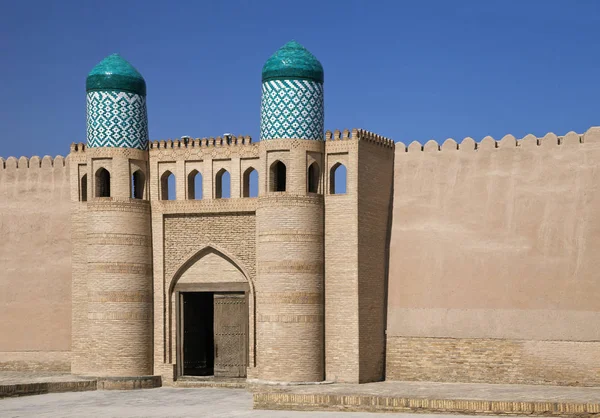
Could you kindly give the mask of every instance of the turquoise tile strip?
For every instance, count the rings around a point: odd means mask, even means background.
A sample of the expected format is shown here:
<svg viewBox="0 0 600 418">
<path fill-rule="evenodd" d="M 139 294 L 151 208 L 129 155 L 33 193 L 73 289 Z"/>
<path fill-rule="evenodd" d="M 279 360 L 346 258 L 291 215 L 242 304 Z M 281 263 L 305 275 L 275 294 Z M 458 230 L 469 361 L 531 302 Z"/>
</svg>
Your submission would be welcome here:
<svg viewBox="0 0 600 418">
<path fill-rule="evenodd" d="M 135 148 L 144 150 L 148 149 L 148 127 L 146 103 L 146 97 L 138 94 L 121 91 L 88 91 L 87 96 L 87 147 L 120 147 Z"/>
<path fill-rule="evenodd" d="M 262 86 L 261 119 L 260 140 L 286 138 L 293 138 L 315 140 L 324 140 L 324 93 L 322 84 L 308 80 L 293 80 L 272 80 L 264 82 Z"/>
</svg>

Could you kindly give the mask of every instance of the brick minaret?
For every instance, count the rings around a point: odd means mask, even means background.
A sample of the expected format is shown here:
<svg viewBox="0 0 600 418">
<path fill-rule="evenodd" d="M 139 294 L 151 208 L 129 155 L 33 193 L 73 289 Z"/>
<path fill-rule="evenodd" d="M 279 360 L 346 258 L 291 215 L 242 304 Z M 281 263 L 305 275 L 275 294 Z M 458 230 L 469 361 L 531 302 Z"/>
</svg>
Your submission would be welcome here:
<svg viewBox="0 0 600 418">
<path fill-rule="evenodd" d="M 292 41 L 283 46 L 265 64 L 262 74 L 261 139 L 261 157 L 268 180 L 265 193 L 261 194 L 256 214 L 257 224 L 257 261 L 256 304 L 259 312 L 256 319 L 257 363 L 257 378 L 266 381 L 322 381 L 324 377 L 324 257 L 324 207 L 321 183 L 324 151 L 323 68 L 317 59 L 297 42 Z M 309 186 L 309 166 L 312 179 Z"/>
<path fill-rule="evenodd" d="M 80 191 L 74 214 L 74 246 L 85 250 L 74 250 L 73 305 L 73 372 L 101 376 L 135 376 L 152 374 L 152 351 L 153 307 L 150 205 L 148 197 L 148 128 L 146 108 L 146 84 L 141 74 L 119 55 L 115 54 L 104 59 L 91 71 L 86 80 L 87 102 L 87 146 L 80 145 L 71 154 L 78 163 L 71 171 L 72 182 L 76 182 Z"/>
</svg>

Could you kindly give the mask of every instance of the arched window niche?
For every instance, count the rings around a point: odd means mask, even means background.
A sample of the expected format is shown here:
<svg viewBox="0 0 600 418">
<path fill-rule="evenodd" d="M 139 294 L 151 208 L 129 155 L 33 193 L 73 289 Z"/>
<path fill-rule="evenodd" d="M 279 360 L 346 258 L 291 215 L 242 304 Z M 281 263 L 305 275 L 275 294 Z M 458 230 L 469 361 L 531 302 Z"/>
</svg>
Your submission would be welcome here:
<svg viewBox="0 0 600 418">
<path fill-rule="evenodd" d="M 250 168 L 246 169 L 243 175 L 243 197 L 258 197 L 258 172 L 252 167 L 248 167 Z"/>
<path fill-rule="evenodd" d="M 230 174 L 227 170 L 223 168 L 216 173 L 215 180 L 215 199 L 226 198 L 230 198 Z"/>
<path fill-rule="evenodd" d="M 307 177 L 307 189 L 308 193 L 319 193 L 319 187 L 320 171 L 319 166 L 317 162 L 313 162 L 308 168 Z"/>
<path fill-rule="evenodd" d="M 80 184 L 80 199 L 83 203 L 87 201 L 87 188 L 88 184 L 87 179 L 87 174 L 84 174 L 81 179 Z"/>
<path fill-rule="evenodd" d="M 137 169 L 132 175 L 131 189 L 132 199 L 144 199 L 145 185 L 145 176 L 141 169 Z"/>
<path fill-rule="evenodd" d="M 160 181 L 160 200 L 175 200 L 176 196 L 176 190 L 175 175 L 171 171 L 167 170 L 162 175 Z"/>
<path fill-rule="evenodd" d="M 347 171 L 346 166 L 341 163 L 337 163 L 330 169 L 330 194 L 346 194 L 347 188 Z"/>
<path fill-rule="evenodd" d="M 269 190 L 272 192 L 286 192 L 286 167 L 284 163 L 278 160 L 271 165 L 270 169 Z"/>
<path fill-rule="evenodd" d="M 95 197 L 110 197 L 111 193 L 110 186 L 111 188 L 111 182 L 110 173 L 106 168 L 101 167 L 96 171 L 95 178 Z"/>
<path fill-rule="evenodd" d="M 199 171 L 194 169 L 188 175 L 188 200 L 201 200 L 203 197 L 203 190 L 202 192 L 203 184 L 203 179 L 202 175 Z"/>
</svg>

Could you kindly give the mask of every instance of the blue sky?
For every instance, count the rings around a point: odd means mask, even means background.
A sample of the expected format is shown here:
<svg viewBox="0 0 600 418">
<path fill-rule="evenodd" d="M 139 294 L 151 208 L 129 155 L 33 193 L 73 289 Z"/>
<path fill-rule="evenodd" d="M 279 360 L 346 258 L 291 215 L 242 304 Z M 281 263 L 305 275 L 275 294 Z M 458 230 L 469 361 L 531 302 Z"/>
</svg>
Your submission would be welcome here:
<svg viewBox="0 0 600 418">
<path fill-rule="evenodd" d="M 473 136 L 477 141 L 489 134 L 499 139 L 508 132 L 520 138 L 529 132 L 540 136 L 551 130 L 560 135 L 572 130 L 583 132 L 590 126 L 600 124 L 600 2 L 596 1 L 343 1 L 242 1 L 184 2 L 123 1 L 117 2 L 0 0 L 0 131 L 3 156 L 67 154 L 70 142 L 85 142 L 85 77 L 95 64 L 114 51 L 122 54 L 146 77 L 151 139 L 215 136 L 228 132 L 259 137 L 260 75 L 262 65 L 275 50 L 292 38 L 300 42 L 318 57 L 325 68 L 326 129 L 364 128 L 404 142 Z"/>
</svg>

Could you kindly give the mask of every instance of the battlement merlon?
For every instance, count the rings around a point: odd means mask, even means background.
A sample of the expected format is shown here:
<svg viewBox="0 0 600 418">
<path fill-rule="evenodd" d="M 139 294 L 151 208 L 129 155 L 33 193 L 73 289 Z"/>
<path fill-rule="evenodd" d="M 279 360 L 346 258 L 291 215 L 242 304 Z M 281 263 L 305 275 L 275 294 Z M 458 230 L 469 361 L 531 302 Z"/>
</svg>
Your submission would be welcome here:
<svg viewBox="0 0 600 418">
<path fill-rule="evenodd" d="M 509 134 L 497 140 L 490 136 L 486 136 L 479 143 L 470 137 L 464 138 L 460 143 L 451 138 L 446 139 L 442 144 L 434 140 L 430 140 L 423 144 L 417 141 L 413 141 L 407 145 L 401 142 L 396 142 L 396 149 L 400 152 L 412 153 L 417 152 L 430 152 L 460 150 L 463 151 L 480 151 L 501 148 L 534 147 L 538 146 L 543 147 L 549 147 L 578 144 L 600 142 L 600 127 L 591 127 L 583 135 L 572 131 L 564 135 L 559 136 L 551 132 L 540 137 L 530 134 L 518 139 L 514 136 Z"/>
<path fill-rule="evenodd" d="M 0 157 L 0 170 L 8 170 L 39 169 L 64 168 L 67 164 L 69 160 L 69 156 L 65 157 L 58 155 L 54 157 L 47 155 L 42 158 L 38 156 L 27 157 L 23 156 L 17 158 L 13 156 L 8 157 L 6 160 Z"/>
<path fill-rule="evenodd" d="M 374 133 L 363 129 L 355 128 L 351 130 L 345 129 L 343 131 L 337 130 L 332 131 L 328 130 L 325 134 L 325 141 L 333 141 L 354 140 L 365 141 L 394 149 L 395 145 L 394 141 L 391 139 Z"/>
<path fill-rule="evenodd" d="M 191 148 L 206 147 L 220 147 L 237 146 L 252 145 L 252 138 L 249 136 L 231 136 L 203 138 L 187 138 L 150 141 L 149 145 L 150 153 L 154 150 L 169 149 Z"/>
</svg>

